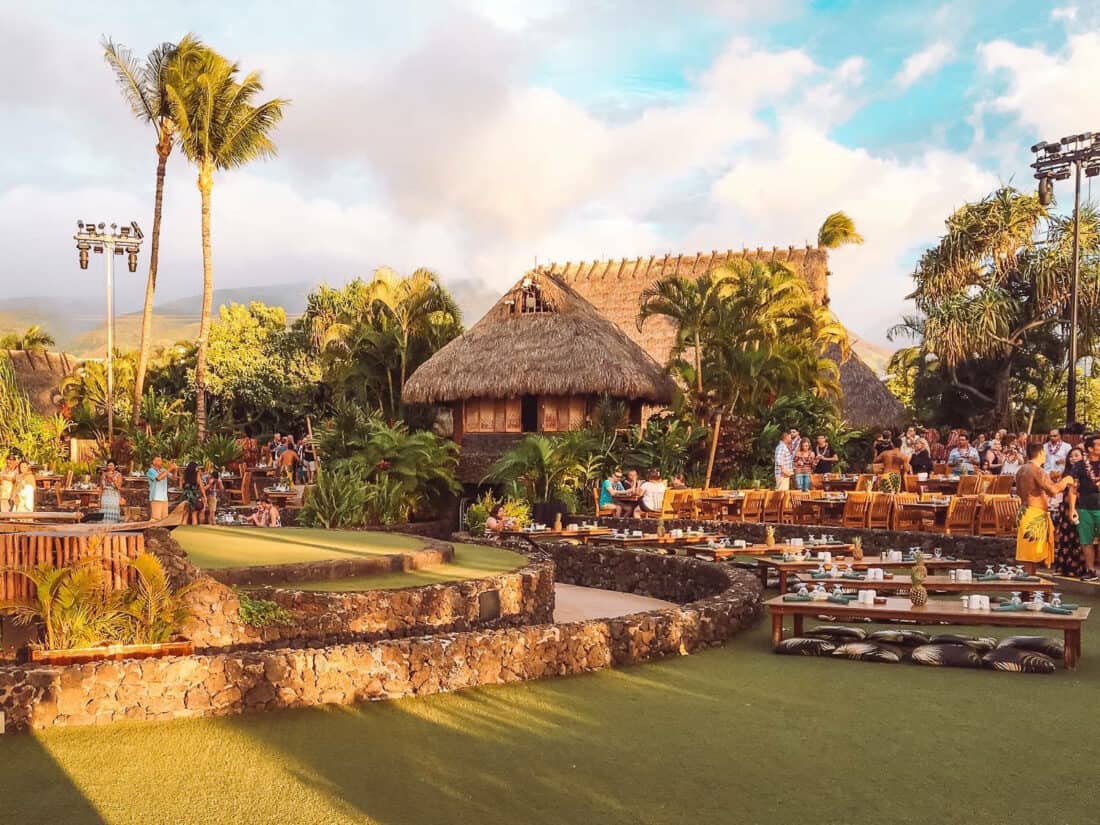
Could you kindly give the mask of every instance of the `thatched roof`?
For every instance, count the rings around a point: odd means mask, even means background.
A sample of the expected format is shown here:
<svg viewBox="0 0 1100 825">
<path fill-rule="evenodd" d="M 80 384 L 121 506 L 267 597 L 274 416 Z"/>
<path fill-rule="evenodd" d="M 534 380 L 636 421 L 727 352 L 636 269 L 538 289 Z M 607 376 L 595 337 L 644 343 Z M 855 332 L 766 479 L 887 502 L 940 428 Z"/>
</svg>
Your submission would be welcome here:
<svg viewBox="0 0 1100 825">
<path fill-rule="evenodd" d="M 46 416 L 58 412 L 60 396 L 60 382 L 78 367 L 80 362 L 66 353 L 26 350 L 0 350 L 0 354 L 10 358 L 21 388 L 27 395 L 36 411 Z"/>
<path fill-rule="evenodd" d="M 502 398 L 526 395 L 582 395 L 607 394 L 616 398 L 664 404 L 672 401 L 675 385 L 646 350 L 600 313 L 576 291 L 551 274 L 538 274 L 522 278 L 466 333 L 446 345 L 415 371 L 404 387 L 404 399 L 414 403 L 450 402 L 475 398 Z M 532 306 L 537 296 L 539 311 L 522 311 L 523 306 Z"/>
<path fill-rule="evenodd" d="M 781 248 L 702 253 L 596 262 L 548 264 L 529 271 L 528 276 L 553 274 L 574 289 L 648 352 L 659 363 L 666 364 L 675 339 L 675 327 L 666 318 L 654 317 L 647 320 L 642 330 L 638 330 L 636 321 L 641 302 L 641 292 L 662 277 L 674 275 L 692 279 L 699 277 L 714 267 L 736 259 L 774 261 L 784 264 L 805 278 L 816 301 L 828 305 L 827 275 L 828 271 L 827 250 L 815 247 Z M 866 364 L 854 355 L 840 365 L 843 415 L 851 426 L 861 427 L 901 424 L 907 417 L 904 408 Z"/>
</svg>

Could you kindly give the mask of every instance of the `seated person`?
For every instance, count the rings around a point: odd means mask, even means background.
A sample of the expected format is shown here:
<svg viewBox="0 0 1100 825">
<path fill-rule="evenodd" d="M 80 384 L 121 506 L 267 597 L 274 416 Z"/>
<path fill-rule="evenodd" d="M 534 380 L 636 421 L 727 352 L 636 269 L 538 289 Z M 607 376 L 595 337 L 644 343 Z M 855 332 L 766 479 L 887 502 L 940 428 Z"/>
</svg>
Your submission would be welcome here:
<svg viewBox="0 0 1100 825">
<path fill-rule="evenodd" d="M 504 513 L 504 508 L 502 504 L 496 504 L 492 508 L 485 523 L 485 533 L 499 533 L 506 530 L 512 530 L 515 526 L 515 519 L 510 517 L 506 517 Z"/>
<path fill-rule="evenodd" d="M 247 523 L 260 527 L 281 527 L 281 520 L 278 508 L 270 501 L 265 496 L 258 504 L 256 511 L 247 519 Z"/>
<path fill-rule="evenodd" d="M 615 500 L 615 493 L 624 491 L 622 469 L 616 468 L 609 477 L 601 483 L 598 501 L 598 514 L 621 517 L 623 509 Z"/>
<path fill-rule="evenodd" d="M 663 509 L 664 497 L 667 487 L 658 470 L 654 469 L 649 471 L 646 481 L 641 484 L 639 488 L 642 497 L 639 503 L 638 510 L 642 512 L 660 513 Z"/>
<path fill-rule="evenodd" d="M 629 470 L 626 474 L 625 480 L 623 482 L 623 488 L 622 492 L 630 495 L 634 495 L 638 494 L 641 483 L 639 479 L 639 473 L 635 470 Z"/>
<path fill-rule="evenodd" d="M 673 476 L 668 489 L 677 490 L 683 490 L 688 489 L 683 473 L 678 473 Z"/>
</svg>

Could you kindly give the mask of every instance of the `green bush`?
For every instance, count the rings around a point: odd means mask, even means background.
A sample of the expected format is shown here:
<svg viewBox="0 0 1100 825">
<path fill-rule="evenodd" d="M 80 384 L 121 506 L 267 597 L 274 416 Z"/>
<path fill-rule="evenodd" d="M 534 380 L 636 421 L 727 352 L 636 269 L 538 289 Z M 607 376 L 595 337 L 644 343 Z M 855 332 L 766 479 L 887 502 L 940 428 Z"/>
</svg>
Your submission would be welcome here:
<svg viewBox="0 0 1100 825">
<path fill-rule="evenodd" d="M 531 522 L 530 506 L 522 501 L 511 499 L 506 499 L 501 502 L 494 498 L 491 493 L 487 492 L 467 509 L 465 517 L 465 526 L 467 531 L 474 535 L 485 535 L 485 524 L 492 509 L 497 503 L 503 503 L 505 518 L 514 518 L 517 528 L 522 528 Z"/>
<path fill-rule="evenodd" d="M 400 481 L 386 476 L 370 482 L 364 486 L 365 500 L 364 514 L 366 523 L 373 526 L 398 524 L 407 522 L 411 503 Z"/>
<path fill-rule="evenodd" d="M 367 491 L 361 474 L 351 467 L 345 466 L 320 471 L 298 517 L 302 526 L 330 528 L 357 527 L 363 525 L 366 517 Z"/>
<path fill-rule="evenodd" d="M 287 625 L 293 623 L 293 617 L 286 609 L 272 601 L 253 597 L 243 592 L 237 592 L 240 604 L 239 615 L 245 624 L 258 628 L 274 625 Z"/>
</svg>

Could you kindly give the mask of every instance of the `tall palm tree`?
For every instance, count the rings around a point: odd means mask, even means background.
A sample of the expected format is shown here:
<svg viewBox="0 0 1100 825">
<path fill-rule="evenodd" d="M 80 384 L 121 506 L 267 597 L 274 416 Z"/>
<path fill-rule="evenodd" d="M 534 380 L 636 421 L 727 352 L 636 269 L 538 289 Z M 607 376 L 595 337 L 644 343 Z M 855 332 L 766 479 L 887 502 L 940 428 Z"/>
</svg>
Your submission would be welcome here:
<svg viewBox="0 0 1100 825">
<path fill-rule="evenodd" d="M 182 151 L 198 169 L 198 186 L 201 197 L 201 230 L 203 261 L 203 298 L 195 366 L 196 422 L 200 440 L 206 436 L 205 370 L 213 297 L 213 269 L 210 230 L 211 196 L 215 172 L 242 167 L 252 161 L 273 156 L 277 150 L 269 135 L 282 116 L 286 100 L 274 99 L 258 104 L 252 103 L 263 88 L 259 73 L 253 72 L 239 79 L 239 66 L 206 47 L 196 43 L 180 49 L 169 67 L 166 83 L 169 108 Z"/>
<path fill-rule="evenodd" d="M 178 44 L 165 42 L 150 52 L 143 63 L 137 60 L 129 49 L 108 39 L 103 40 L 104 60 L 114 72 L 118 83 L 135 116 L 153 126 L 156 136 L 155 148 L 157 159 L 153 223 L 150 236 L 149 265 L 143 309 L 138 360 L 133 395 L 133 407 L 136 416 L 140 413 L 144 382 L 151 347 L 153 307 L 159 261 L 159 249 L 166 164 L 174 144 L 175 126 L 168 101 L 166 80 L 170 66 L 180 47 L 186 51 L 198 45 L 198 40 L 187 34 Z"/>
<path fill-rule="evenodd" d="M 838 211 L 829 215 L 825 220 L 819 230 L 818 237 L 818 246 L 822 248 L 834 249 L 847 244 L 862 244 L 865 240 L 856 230 L 853 220 L 843 211 Z"/>
<path fill-rule="evenodd" d="M 15 333 L 0 337 L 0 349 L 31 351 L 41 351 L 53 346 L 56 342 L 53 336 L 38 325 L 32 325 L 21 334 Z"/>
</svg>

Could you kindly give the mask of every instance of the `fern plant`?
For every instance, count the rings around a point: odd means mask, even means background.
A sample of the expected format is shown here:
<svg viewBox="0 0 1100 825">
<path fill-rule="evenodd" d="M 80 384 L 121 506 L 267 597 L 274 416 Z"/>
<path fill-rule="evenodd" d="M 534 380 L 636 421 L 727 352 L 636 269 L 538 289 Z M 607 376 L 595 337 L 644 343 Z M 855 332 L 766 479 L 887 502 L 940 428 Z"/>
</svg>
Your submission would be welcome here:
<svg viewBox="0 0 1100 825">
<path fill-rule="evenodd" d="M 203 463 L 209 463 L 218 468 L 223 468 L 240 459 L 243 453 L 241 446 L 232 435 L 223 434 L 209 436 L 199 449 L 199 453 Z"/>
<path fill-rule="evenodd" d="M 384 476 L 377 480 L 367 483 L 364 488 L 365 498 L 364 514 L 366 523 L 370 525 L 388 525 L 407 522 L 409 512 L 413 504 L 412 497 L 407 494 L 401 482 L 394 478 Z"/>
<path fill-rule="evenodd" d="M 176 634 L 186 617 L 186 611 L 182 599 L 190 586 L 173 591 L 168 582 L 167 576 L 158 558 L 151 553 L 144 552 L 129 563 L 137 575 L 137 582 L 127 592 L 124 603 L 124 612 L 131 621 L 130 641 L 140 644 L 153 644 L 167 642 Z"/>
</svg>

